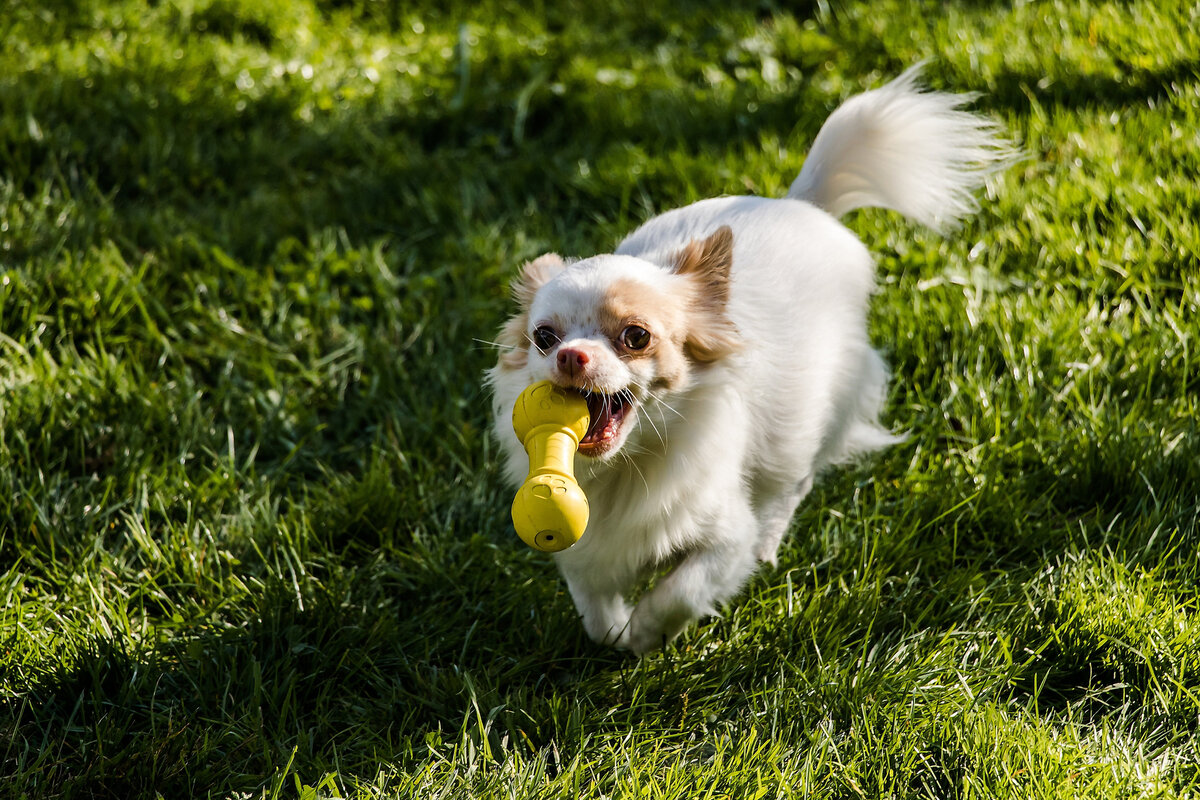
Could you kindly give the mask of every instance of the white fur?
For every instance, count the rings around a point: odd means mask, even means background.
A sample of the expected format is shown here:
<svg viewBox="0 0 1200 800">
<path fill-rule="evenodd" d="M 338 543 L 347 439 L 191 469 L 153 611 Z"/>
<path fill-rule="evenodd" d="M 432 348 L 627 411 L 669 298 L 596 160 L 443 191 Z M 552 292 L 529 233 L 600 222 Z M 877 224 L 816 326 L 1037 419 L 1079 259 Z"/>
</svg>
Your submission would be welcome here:
<svg viewBox="0 0 1200 800">
<path fill-rule="evenodd" d="M 813 143 L 812 151 L 786 196 L 811 202 L 838 217 L 863 206 L 892 209 L 941 232 L 953 227 L 958 219 L 979 209 L 972 192 L 981 185 L 989 174 L 1012 161 L 1015 153 L 998 134 L 998 127 L 991 121 L 958 109 L 975 99 L 976 95 L 921 92 L 918 88 L 921 65 L 914 66 L 882 88 L 850 98 L 828 118 Z"/>
<path fill-rule="evenodd" d="M 686 383 L 667 394 L 640 392 L 636 419 L 616 452 L 604 458 L 576 458 L 576 469 L 592 512 L 583 540 L 555 556 L 590 637 L 641 653 L 662 646 L 696 618 L 713 612 L 738 591 L 759 560 L 772 563 L 795 510 L 822 469 L 899 441 L 878 420 L 886 395 L 887 369 L 867 336 L 867 307 L 874 286 L 872 260 L 866 248 L 832 216 L 865 205 L 883 205 L 933 225 L 946 226 L 972 207 L 970 194 L 1008 155 L 989 123 L 957 109 L 964 97 L 917 91 L 913 69 L 886 87 L 850 99 L 828 119 L 787 198 L 731 197 L 705 200 L 652 218 L 624 240 L 613 254 L 570 264 L 536 292 L 530 308 L 530 326 L 550 316 L 561 321 L 571 341 L 601 350 L 593 310 L 615 278 L 638 280 L 654 291 L 671 292 L 679 288 L 672 266 L 680 249 L 726 225 L 733 231 L 733 257 L 726 311 L 744 342 L 740 351 L 708 364 L 692 364 Z M 543 357 L 531 346 L 527 365 L 517 368 L 498 365 L 487 376 L 494 392 L 495 432 L 505 448 L 508 477 L 518 485 L 527 472 L 527 458 L 511 430 L 511 410 L 518 394 L 531 382 L 555 375 L 552 356 Z M 609 391 L 639 385 L 638 364 L 609 353 L 597 368 Z M 653 570 L 672 567 L 633 607 L 626 598 Z"/>
</svg>

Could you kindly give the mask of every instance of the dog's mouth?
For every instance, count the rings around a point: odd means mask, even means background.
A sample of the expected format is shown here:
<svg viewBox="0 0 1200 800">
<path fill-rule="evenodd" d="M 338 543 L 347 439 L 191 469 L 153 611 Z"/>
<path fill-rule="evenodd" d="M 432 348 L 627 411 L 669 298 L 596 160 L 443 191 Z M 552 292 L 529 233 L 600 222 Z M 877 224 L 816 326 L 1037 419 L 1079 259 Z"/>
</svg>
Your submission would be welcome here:
<svg viewBox="0 0 1200 800">
<path fill-rule="evenodd" d="M 623 391 L 612 395 L 595 392 L 586 393 L 585 397 L 590 417 L 590 423 L 587 431 L 580 441 L 579 452 L 588 456 L 600 456 L 618 444 L 622 427 L 634 406 L 634 399 L 629 392 Z"/>
</svg>

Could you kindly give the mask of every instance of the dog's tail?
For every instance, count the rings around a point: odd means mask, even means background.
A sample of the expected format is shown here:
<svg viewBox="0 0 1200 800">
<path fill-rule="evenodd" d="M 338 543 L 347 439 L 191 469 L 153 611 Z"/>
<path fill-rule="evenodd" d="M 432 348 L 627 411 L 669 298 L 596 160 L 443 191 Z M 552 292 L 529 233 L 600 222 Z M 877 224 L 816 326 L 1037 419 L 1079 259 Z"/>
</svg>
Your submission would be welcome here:
<svg viewBox="0 0 1200 800">
<path fill-rule="evenodd" d="M 820 129 L 800 173 L 786 195 L 811 203 L 838 217 L 863 206 L 889 208 L 937 230 L 951 229 L 962 217 L 979 209 L 973 193 L 991 174 L 1011 164 L 1017 158 L 1014 148 L 1001 135 L 997 124 L 960 108 L 975 99 L 976 95 L 921 91 L 919 84 L 921 65 L 917 65 L 881 88 L 852 97 L 835 110 Z"/>
</svg>

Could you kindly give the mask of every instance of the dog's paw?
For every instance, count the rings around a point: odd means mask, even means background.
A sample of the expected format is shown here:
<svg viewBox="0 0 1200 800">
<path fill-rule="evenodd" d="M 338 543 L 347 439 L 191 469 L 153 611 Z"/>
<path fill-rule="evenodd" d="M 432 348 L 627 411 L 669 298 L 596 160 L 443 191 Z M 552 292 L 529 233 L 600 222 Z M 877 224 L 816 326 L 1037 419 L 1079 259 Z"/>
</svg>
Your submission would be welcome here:
<svg viewBox="0 0 1200 800">
<path fill-rule="evenodd" d="M 684 608 L 672 608 L 670 612 L 663 613 L 653 605 L 652 598 L 647 598 L 634 609 L 623 637 L 616 645 L 640 656 L 663 648 L 699 616 Z"/>
<path fill-rule="evenodd" d="M 586 632 L 593 641 L 599 644 L 618 647 L 624 647 L 623 641 L 627 633 L 630 621 L 631 611 L 628 605 L 623 604 L 602 610 L 596 609 L 582 615 L 582 621 Z"/>
<path fill-rule="evenodd" d="M 756 549 L 755 556 L 757 562 L 772 567 L 777 567 L 777 556 L 775 547 L 771 546 L 764 546 L 761 542 Z"/>
<path fill-rule="evenodd" d="M 617 646 L 630 651 L 637 656 L 642 656 L 662 648 L 670 641 L 666 632 L 659 626 L 650 627 L 636 626 L 635 630 L 628 631 Z"/>
</svg>

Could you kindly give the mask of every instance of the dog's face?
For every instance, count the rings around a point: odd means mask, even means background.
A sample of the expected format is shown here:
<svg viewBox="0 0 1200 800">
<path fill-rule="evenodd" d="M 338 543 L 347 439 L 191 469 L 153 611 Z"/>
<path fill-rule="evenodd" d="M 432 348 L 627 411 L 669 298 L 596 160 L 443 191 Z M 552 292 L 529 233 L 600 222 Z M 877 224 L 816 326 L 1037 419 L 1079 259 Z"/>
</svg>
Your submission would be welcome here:
<svg viewBox="0 0 1200 800">
<path fill-rule="evenodd" d="M 694 371 L 727 355 L 738 347 L 737 333 L 725 313 L 732 253 L 732 235 L 726 226 L 704 240 L 694 241 L 678 254 L 669 268 L 627 256 L 603 255 L 568 264 L 553 253 L 527 263 L 513 290 L 521 309 L 503 328 L 499 342 L 504 349 L 497 370 L 521 375 L 523 386 L 546 378 L 561 386 L 580 390 L 586 397 L 592 422 L 578 449 L 585 456 L 603 459 L 618 453 L 637 426 L 638 415 L 648 404 L 669 403 L 670 395 L 690 385 Z"/>
</svg>

